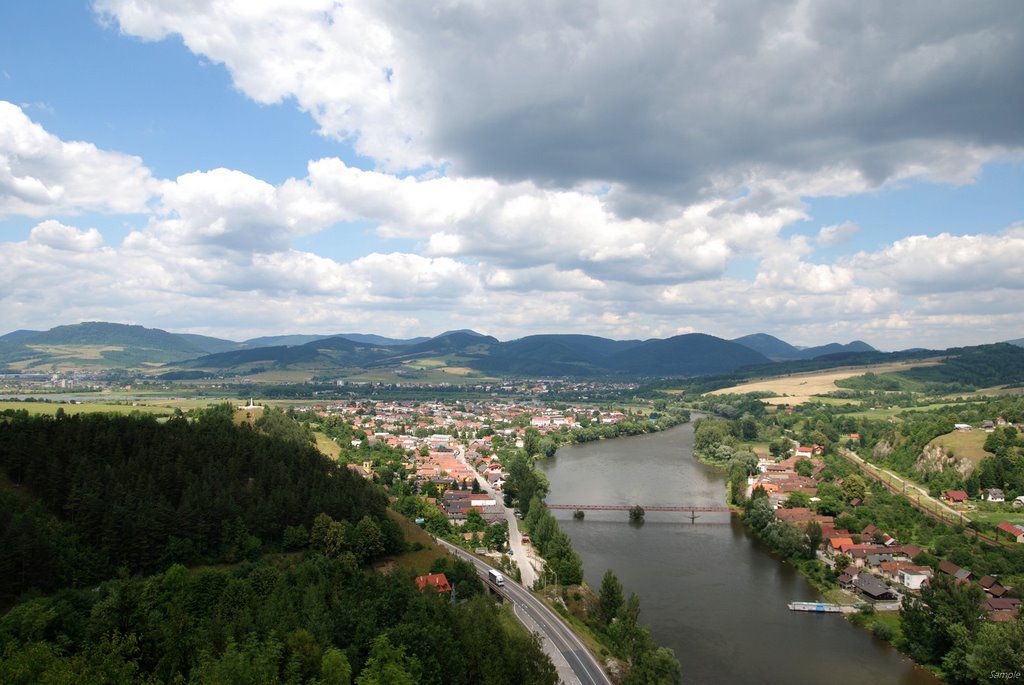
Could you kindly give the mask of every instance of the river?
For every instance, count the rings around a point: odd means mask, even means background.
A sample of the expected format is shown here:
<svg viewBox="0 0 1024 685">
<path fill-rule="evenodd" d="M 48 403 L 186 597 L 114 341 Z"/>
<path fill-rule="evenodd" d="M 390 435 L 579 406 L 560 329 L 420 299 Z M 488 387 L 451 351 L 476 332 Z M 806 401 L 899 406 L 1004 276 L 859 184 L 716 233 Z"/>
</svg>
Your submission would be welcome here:
<svg viewBox="0 0 1024 685">
<path fill-rule="evenodd" d="M 789 601 L 821 599 L 816 592 L 791 565 L 780 562 L 729 513 L 702 513 L 694 524 L 686 514 L 649 512 L 643 525 L 629 524 L 626 512 L 586 512 L 585 521 L 575 521 L 570 511 L 554 511 L 583 560 L 587 583 L 598 589 L 605 570 L 611 567 L 628 593 L 636 592 L 641 599 L 642 619 L 658 643 L 674 650 L 681 664 L 684 684 L 765 683 L 820 685 L 872 684 L 934 685 L 941 682 L 894 649 L 836 615 L 818 615 L 788 611 Z M 538 463 L 551 482 L 550 503 L 636 504 L 690 506 L 721 506 L 725 504 L 725 475 L 692 458 L 693 427 L 690 423 L 657 434 L 562 447 L 553 459 Z"/>
</svg>

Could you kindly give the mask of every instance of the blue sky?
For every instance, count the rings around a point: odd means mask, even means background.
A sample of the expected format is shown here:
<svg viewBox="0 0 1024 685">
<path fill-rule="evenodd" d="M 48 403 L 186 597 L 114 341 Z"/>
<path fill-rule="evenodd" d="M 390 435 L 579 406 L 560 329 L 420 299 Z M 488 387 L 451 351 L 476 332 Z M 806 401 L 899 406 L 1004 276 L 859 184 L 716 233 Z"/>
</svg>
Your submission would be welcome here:
<svg viewBox="0 0 1024 685">
<path fill-rule="evenodd" d="M 813 7 L 797 2 L 659 3 L 495 2 L 480 6 L 425 3 L 397 9 L 388 2 L 197 2 L 187 11 L 171 0 L 101 0 L 95 3 L 14 1 L 0 7 L 0 332 L 100 319 L 234 338 L 297 332 L 361 332 L 403 337 L 468 327 L 505 339 L 541 332 L 587 333 L 615 338 L 661 337 L 695 331 L 729 338 L 764 331 L 801 346 L 862 339 L 883 350 L 973 344 L 1024 337 L 1024 5 L 1010 1 L 936 7 L 930 2 Z"/>
</svg>

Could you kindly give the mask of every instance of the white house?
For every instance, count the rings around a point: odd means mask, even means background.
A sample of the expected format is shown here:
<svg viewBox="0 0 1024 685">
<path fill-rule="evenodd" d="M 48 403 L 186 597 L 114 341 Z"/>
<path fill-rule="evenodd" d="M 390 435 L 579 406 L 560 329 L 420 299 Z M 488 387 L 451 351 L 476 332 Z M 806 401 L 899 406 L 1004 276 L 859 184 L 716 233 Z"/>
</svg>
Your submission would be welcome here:
<svg viewBox="0 0 1024 685">
<path fill-rule="evenodd" d="M 929 582 L 932 574 L 931 569 L 926 567 L 917 567 L 919 568 L 903 569 L 899 570 L 899 582 L 903 585 L 912 590 L 920 590 L 925 583 Z"/>
<path fill-rule="evenodd" d="M 991 488 L 986 490 L 986 499 L 991 502 L 1005 502 L 1005 496 L 1003 490 L 998 488 Z"/>
</svg>

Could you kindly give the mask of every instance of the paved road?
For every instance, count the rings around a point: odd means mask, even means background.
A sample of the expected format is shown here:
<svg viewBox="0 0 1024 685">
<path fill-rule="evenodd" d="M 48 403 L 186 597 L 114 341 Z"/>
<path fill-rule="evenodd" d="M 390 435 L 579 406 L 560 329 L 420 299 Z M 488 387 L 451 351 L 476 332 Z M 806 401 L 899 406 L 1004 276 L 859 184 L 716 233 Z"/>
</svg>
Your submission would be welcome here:
<svg viewBox="0 0 1024 685">
<path fill-rule="evenodd" d="M 523 585 L 529 588 L 534 587 L 538 574 L 531 562 L 521 538 L 517 520 L 512 509 L 502 505 L 505 518 L 508 524 L 509 538 L 509 545 L 513 553 L 513 560 L 519 568 Z M 489 494 L 500 504 L 503 500 L 503 494 L 495 490 L 483 475 L 476 473 L 476 478 L 482 489 Z M 456 454 L 456 458 L 475 471 L 466 461 L 463 453 L 460 448 Z"/>
<path fill-rule="evenodd" d="M 529 629 L 539 633 L 547 651 L 552 657 L 563 683 L 578 683 L 582 685 L 612 685 L 610 680 L 597 661 L 577 636 L 559 617 L 523 586 L 506 577 L 502 591 L 507 600 L 512 602 L 517 618 Z M 491 567 L 463 550 L 442 540 L 437 541 L 450 552 L 474 564 L 481 576 L 485 578 Z"/>
</svg>

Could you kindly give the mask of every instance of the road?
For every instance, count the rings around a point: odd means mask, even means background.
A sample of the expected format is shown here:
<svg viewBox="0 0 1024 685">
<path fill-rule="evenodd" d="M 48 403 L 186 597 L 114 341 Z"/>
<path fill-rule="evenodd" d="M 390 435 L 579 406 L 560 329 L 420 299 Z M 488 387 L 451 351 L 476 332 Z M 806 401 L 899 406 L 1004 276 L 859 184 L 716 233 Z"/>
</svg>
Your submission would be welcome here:
<svg viewBox="0 0 1024 685">
<path fill-rule="evenodd" d="M 527 629 L 539 633 L 546 652 L 551 656 L 562 683 L 585 685 L 612 685 L 610 680 L 594 657 L 574 632 L 552 611 L 528 590 L 511 579 L 506 577 L 502 591 L 506 599 L 512 603 L 516 616 Z M 474 564 L 479 574 L 486 579 L 490 566 L 461 549 L 442 540 L 438 540 L 449 552 Z"/>
<path fill-rule="evenodd" d="M 513 560 L 519 568 L 523 585 L 529 588 L 533 588 L 538 576 L 537 571 L 530 562 L 530 558 L 523 543 L 517 520 L 512 509 L 502 505 L 505 518 L 508 524 L 509 538 L 509 546 L 513 553 Z M 476 473 L 476 478 L 482 489 L 494 498 L 499 503 L 503 501 L 503 494 L 495 490 L 483 475 Z M 472 466 L 466 462 L 462 449 L 457 449 L 456 458 L 475 472 Z"/>
</svg>

